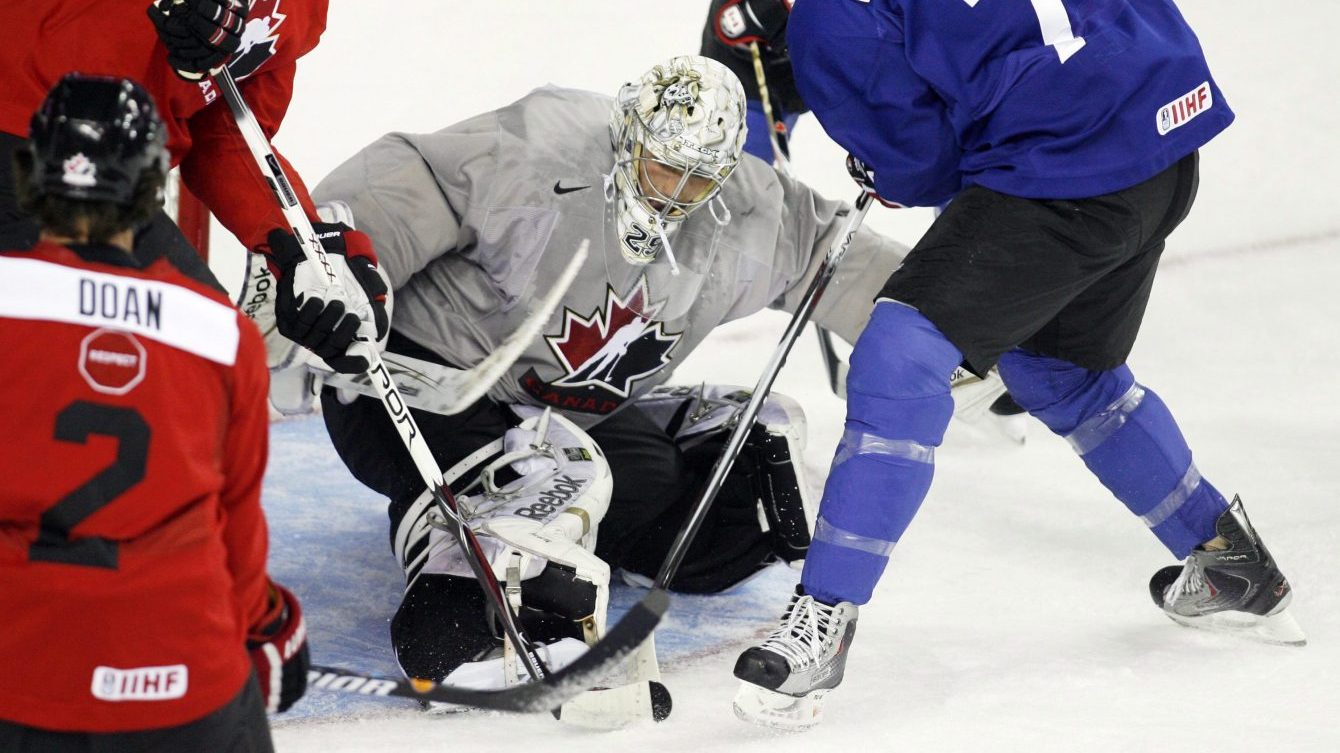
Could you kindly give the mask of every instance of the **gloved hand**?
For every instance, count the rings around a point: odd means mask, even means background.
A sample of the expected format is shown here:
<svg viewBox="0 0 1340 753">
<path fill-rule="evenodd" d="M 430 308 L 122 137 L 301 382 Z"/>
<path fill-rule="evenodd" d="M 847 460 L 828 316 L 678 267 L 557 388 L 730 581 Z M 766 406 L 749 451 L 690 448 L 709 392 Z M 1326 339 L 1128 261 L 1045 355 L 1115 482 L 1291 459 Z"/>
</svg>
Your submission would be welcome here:
<svg viewBox="0 0 1340 753">
<path fill-rule="evenodd" d="M 875 186 L 875 171 L 853 155 L 848 154 L 846 161 L 847 171 L 854 181 L 873 198 L 885 206 L 891 208 L 905 208 L 902 204 L 888 200 L 880 196 Z"/>
<path fill-rule="evenodd" d="M 316 353 L 334 370 L 343 373 L 363 373 L 369 366 L 366 357 L 346 354 L 355 341 L 378 342 L 386 336 L 390 324 L 386 308 L 387 286 L 377 270 L 376 257 L 368 235 L 339 223 L 317 223 L 313 226 L 343 291 L 333 291 L 325 271 L 306 259 L 296 238 L 286 230 L 276 229 L 270 232 L 267 245 L 255 249 L 267 255 L 277 280 L 275 309 L 276 323 L 281 334 Z"/>
<path fill-rule="evenodd" d="M 284 712 L 305 693 L 310 662 L 306 627 L 298 600 L 291 592 L 275 583 L 270 582 L 271 607 L 258 626 L 249 631 L 246 645 L 256 671 L 262 695 L 268 712 Z"/>
<path fill-rule="evenodd" d="M 196 82 L 220 70 L 230 56 L 239 49 L 249 9 L 245 0 L 156 0 L 148 9 L 148 14 L 168 52 L 168 63 L 181 78 Z"/>
<path fill-rule="evenodd" d="M 730 0 L 721 6 L 712 18 L 712 27 L 717 37 L 725 44 L 743 48 L 754 42 L 765 48 L 785 48 L 785 30 L 793 0 Z"/>
</svg>

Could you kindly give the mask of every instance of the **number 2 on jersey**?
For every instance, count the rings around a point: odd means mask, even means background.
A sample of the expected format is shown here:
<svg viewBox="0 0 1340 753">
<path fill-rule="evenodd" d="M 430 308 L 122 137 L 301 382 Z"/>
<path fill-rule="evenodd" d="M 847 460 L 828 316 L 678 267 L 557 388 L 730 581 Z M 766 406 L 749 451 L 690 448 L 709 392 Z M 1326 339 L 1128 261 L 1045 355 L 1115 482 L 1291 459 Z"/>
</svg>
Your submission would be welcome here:
<svg viewBox="0 0 1340 753">
<path fill-rule="evenodd" d="M 29 560 L 114 569 L 118 567 L 118 547 L 116 542 L 97 537 L 69 538 L 72 529 L 145 478 L 150 429 L 139 412 L 132 408 L 109 406 L 86 401 L 74 401 L 57 415 L 54 438 L 64 442 L 85 444 L 92 434 L 107 436 L 118 440 L 116 456 L 112 464 L 63 497 L 41 516 L 39 537 L 30 547 Z"/>
<path fill-rule="evenodd" d="M 1062 0 L 1030 0 L 1038 19 L 1044 44 L 1054 48 L 1062 64 L 1085 46 L 1084 37 L 1074 37 L 1068 14 Z M 963 0 L 971 7 L 975 7 L 982 0 Z"/>
</svg>

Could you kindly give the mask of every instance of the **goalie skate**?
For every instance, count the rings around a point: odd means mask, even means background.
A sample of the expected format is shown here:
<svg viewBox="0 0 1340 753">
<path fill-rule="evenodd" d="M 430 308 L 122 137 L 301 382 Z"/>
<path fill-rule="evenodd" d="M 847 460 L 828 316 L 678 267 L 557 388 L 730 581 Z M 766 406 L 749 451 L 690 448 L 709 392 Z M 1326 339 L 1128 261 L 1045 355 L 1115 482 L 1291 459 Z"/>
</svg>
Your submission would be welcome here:
<svg viewBox="0 0 1340 753">
<path fill-rule="evenodd" d="M 844 601 L 832 606 L 816 601 L 798 588 L 778 628 L 761 644 L 743 651 L 736 664 L 733 674 L 743 681 L 734 701 L 734 711 L 738 718 L 768 727 L 800 731 L 814 726 L 821 722 L 825 695 L 842 682 L 848 648 L 854 636 L 858 611 L 855 605 Z"/>
<path fill-rule="evenodd" d="M 1184 626 L 1235 635 L 1270 644 L 1303 646 L 1307 638 L 1287 609 L 1292 597 L 1290 585 L 1259 538 L 1246 515 L 1240 498 L 1236 497 L 1216 523 L 1216 533 L 1229 542 L 1229 548 L 1221 550 L 1195 549 L 1181 567 L 1164 567 L 1150 581 L 1151 596 L 1172 620 Z"/>
</svg>

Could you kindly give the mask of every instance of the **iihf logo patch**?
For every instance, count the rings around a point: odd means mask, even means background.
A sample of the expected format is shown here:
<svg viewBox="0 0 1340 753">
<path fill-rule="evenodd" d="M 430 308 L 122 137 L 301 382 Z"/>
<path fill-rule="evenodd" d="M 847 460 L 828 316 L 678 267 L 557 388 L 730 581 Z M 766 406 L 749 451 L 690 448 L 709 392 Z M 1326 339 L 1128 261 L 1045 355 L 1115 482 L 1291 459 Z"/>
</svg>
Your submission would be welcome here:
<svg viewBox="0 0 1340 753">
<path fill-rule="evenodd" d="M 1207 81 L 1160 108 L 1156 115 L 1156 127 L 1159 135 L 1163 136 L 1189 122 L 1213 106 L 1212 92 Z"/>
<path fill-rule="evenodd" d="M 108 329 L 99 329 L 86 336 L 81 344 L 78 369 L 86 382 L 92 389 L 100 393 L 114 395 L 124 395 L 140 384 L 146 373 L 146 350 L 132 334 Z"/>
<path fill-rule="evenodd" d="M 95 186 L 97 182 L 97 166 L 82 153 L 77 153 L 63 161 L 63 168 L 62 183 L 76 187 L 87 188 Z"/>
</svg>

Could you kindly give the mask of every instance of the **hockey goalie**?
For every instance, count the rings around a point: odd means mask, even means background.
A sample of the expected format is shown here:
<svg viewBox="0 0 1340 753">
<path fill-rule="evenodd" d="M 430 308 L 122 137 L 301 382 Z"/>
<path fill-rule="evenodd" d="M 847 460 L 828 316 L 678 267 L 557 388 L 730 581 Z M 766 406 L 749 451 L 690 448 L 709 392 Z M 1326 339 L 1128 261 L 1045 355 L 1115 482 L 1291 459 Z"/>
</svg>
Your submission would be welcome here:
<svg viewBox="0 0 1340 753">
<path fill-rule="evenodd" d="M 714 60 L 689 55 L 659 63 L 614 96 L 545 86 L 506 107 L 427 134 L 389 133 L 350 158 L 314 190 L 329 216 L 369 234 L 379 249 L 394 301 L 387 352 L 457 369 L 475 366 L 526 320 L 529 301 L 542 298 L 585 238 L 593 249 L 544 329 L 485 398 L 453 416 L 415 410 L 415 418 L 485 548 L 530 640 L 546 644 L 552 662 L 601 634 L 612 570 L 633 584 L 650 582 L 694 503 L 747 392 L 721 385 L 664 386 L 676 367 L 717 326 L 769 307 L 788 309 L 799 299 L 850 211 L 743 151 L 745 94 L 735 75 Z M 406 576 L 403 598 L 390 628 L 396 656 L 406 675 L 438 681 L 504 683 L 517 679 L 517 669 L 455 540 L 436 525 L 428 493 L 377 399 L 327 387 L 319 397 L 330 438 L 355 478 L 388 498 L 392 549 Z M 705 594 L 729 589 L 771 563 L 804 558 L 813 519 L 801 454 L 805 437 L 804 415 L 796 402 L 773 395 L 671 587 Z M 869 317 L 876 287 L 907 249 L 867 229 L 861 229 L 814 319 L 851 342 Z M 634 680 L 655 679 L 652 661 Z M 272 366 L 287 357 L 272 351 Z"/>
</svg>

